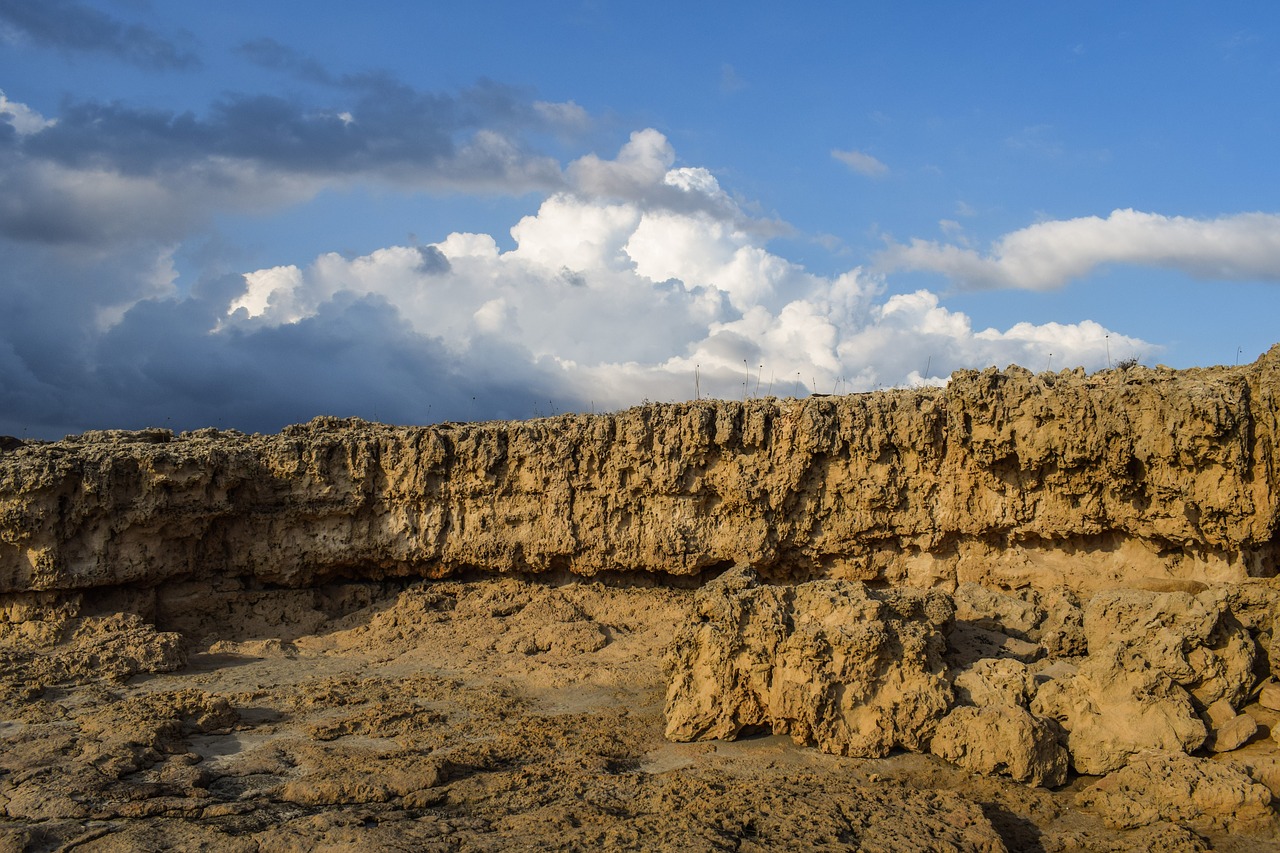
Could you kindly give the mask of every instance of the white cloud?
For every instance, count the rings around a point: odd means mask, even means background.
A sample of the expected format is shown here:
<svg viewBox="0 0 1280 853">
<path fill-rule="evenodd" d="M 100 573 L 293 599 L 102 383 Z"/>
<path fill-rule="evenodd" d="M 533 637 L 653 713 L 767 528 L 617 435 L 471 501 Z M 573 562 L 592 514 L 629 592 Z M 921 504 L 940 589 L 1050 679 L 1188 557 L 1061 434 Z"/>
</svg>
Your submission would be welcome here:
<svg viewBox="0 0 1280 853">
<path fill-rule="evenodd" d="M 439 342 L 465 370 L 500 372 L 515 382 L 554 379 L 561 406 L 619 407 L 650 399 L 686 399 L 695 394 L 694 374 L 705 397 L 867 390 L 882 386 L 936 382 L 956 368 L 1010 363 L 1105 366 L 1107 344 L 1117 359 L 1130 347 L 1148 352 L 1155 348 L 1089 323 L 974 331 L 966 315 L 946 309 L 930 291 L 884 296 L 884 280 L 858 268 L 832 278 L 817 275 L 767 250 L 754 230 L 713 214 L 725 194 L 705 170 L 676 167 L 670 143 L 656 131 L 634 133 L 614 161 L 590 156 L 568 166 L 576 191 L 555 194 L 510 230 L 517 246 L 505 252 L 487 235 L 453 234 L 433 246 L 446 261 L 439 270 L 423 270 L 419 248 L 390 247 L 353 259 L 325 254 L 304 269 L 280 268 L 247 274 L 245 291 L 227 307 L 245 309 L 259 328 L 321 316 L 336 298 L 378 298 L 391 306 L 416 334 Z M 679 208 L 654 202 L 670 189 L 681 193 L 688 203 Z M 500 366 L 492 356 L 498 343 L 506 347 Z"/>
<path fill-rule="evenodd" d="M 1280 214 L 1244 213 L 1210 220 L 1155 214 L 1126 209 L 1113 211 L 1106 219 L 1095 216 L 1039 223 L 1000 237 L 985 256 L 969 248 L 915 239 L 907 245 L 892 244 L 876 258 L 883 270 L 918 270 L 942 273 L 963 286 L 974 288 L 1018 288 L 1042 290 L 1060 287 L 1106 264 L 1127 264 L 1176 270 L 1200 279 L 1280 281 Z"/>
<path fill-rule="evenodd" d="M 55 124 L 55 120 L 46 119 L 38 112 L 19 102 L 11 101 L 7 98 L 3 90 L 0 90 L 0 120 L 10 124 L 19 135 L 28 135 L 42 130 Z"/>
<path fill-rule="evenodd" d="M 308 263 L 288 264 L 175 286 L 173 252 L 197 205 L 174 202 L 184 192 L 213 206 L 268 206 L 283 192 L 305 197 L 314 179 L 242 161 L 219 160 L 172 174 L 92 174 L 44 161 L 10 174 L 10 182 L 30 178 L 32 191 L 0 196 L 0 223 L 34 231 L 27 250 L 8 257 L 2 295 L 23 309 L 0 315 L 0 431 L 31 426 L 53 435 L 94 426 L 217 425 L 267 431 L 320 414 L 355 415 L 407 422 L 532 416 L 535 412 L 618 408 L 648 399 L 663 400 L 760 394 L 788 395 L 940 382 L 955 369 L 1017 362 L 1035 367 L 1106 366 L 1107 345 L 1114 360 L 1156 348 L 1089 323 L 974 330 L 967 315 L 944 307 L 934 293 L 887 294 L 883 276 L 857 267 L 834 277 L 815 274 L 769 250 L 766 237 L 777 224 L 754 218 L 702 167 L 679 165 L 669 141 L 655 130 L 635 133 L 612 160 L 590 155 L 566 166 L 564 181 L 510 231 L 516 246 L 504 251 L 491 234 L 456 232 L 430 245 L 388 246 L 355 258 L 325 252 Z M 515 153 L 496 135 L 483 137 L 484 157 Z"/>
<path fill-rule="evenodd" d="M 586 110 L 573 101 L 561 102 L 534 101 L 532 105 L 535 112 L 545 120 L 552 128 L 565 132 L 579 132 L 585 130 L 590 124 L 590 119 Z"/>
<path fill-rule="evenodd" d="M 831 156 L 843 163 L 856 172 L 867 177 L 877 178 L 885 176 L 890 172 L 888 166 L 870 154 L 854 150 L 846 150 L 832 149 Z"/>
</svg>

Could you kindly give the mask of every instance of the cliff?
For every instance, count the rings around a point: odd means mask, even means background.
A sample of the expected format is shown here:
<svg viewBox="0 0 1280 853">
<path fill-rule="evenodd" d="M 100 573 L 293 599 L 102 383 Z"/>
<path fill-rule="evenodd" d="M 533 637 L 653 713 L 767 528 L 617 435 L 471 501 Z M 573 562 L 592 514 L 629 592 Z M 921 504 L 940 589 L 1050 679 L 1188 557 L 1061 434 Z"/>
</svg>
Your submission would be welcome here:
<svg viewBox="0 0 1280 853">
<path fill-rule="evenodd" d="M 1019 368 L 956 373 L 946 387 L 798 400 L 707 401 L 646 405 L 614 414 L 409 428 L 323 418 L 270 435 L 199 431 L 93 432 L 52 443 L 4 441 L 0 453 L 0 593 L 20 593 L 210 580 L 301 587 L 343 578 L 444 577 L 472 571 L 597 575 L 616 572 L 699 579 L 741 563 L 772 579 L 834 578 L 928 587 L 975 581 L 1006 587 L 1062 585 L 1092 590 L 1123 580 L 1222 581 L 1276 574 L 1280 358 L 1279 344 L 1252 365 L 1179 371 L 1164 368 L 1034 374 Z"/>
</svg>

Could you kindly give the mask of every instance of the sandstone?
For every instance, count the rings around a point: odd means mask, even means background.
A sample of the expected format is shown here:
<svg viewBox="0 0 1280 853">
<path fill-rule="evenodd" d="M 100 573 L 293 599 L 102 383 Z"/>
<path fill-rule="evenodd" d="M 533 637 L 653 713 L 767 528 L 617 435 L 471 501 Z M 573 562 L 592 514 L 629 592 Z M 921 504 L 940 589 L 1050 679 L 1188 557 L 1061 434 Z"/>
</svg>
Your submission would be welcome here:
<svg viewBox="0 0 1280 853">
<path fill-rule="evenodd" d="M 1269 676 L 1280 676 L 1280 455 L 1280 346 L 1254 365 L 1181 372 L 1164 369 L 1035 375 L 1020 369 L 958 372 L 945 387 L 798 400 L 697 401 L 523 422 L 397 427 L 324 417 L 268 436 L 212 430 L 85 433 L 59 442 L 0 442 L 0 845 L 38 849 L 505 849 L 513 847 L 724 849 L 1196 850 L 1231 846 L 1241 831 L 1266 836 L 1279 734 Z M 1074 810 L 1071 791 L 1018 786 L 991 773 L 1052 787 L 1064 781 L 1066 759 L 1081 773 L 1113 773 L 1080 798 L 1095 814 Z M 890 756 L 872 766 L 793 749 L 768 732 L 845 756 Z M 1231 753 L 1206 762 L 1184 755 L 1203 747 Z"/>
<path fill-rule="evenodd" d="M 1119 654 L 1129 667 L 1155 667 L 1187 690 L 1203 708 L 1225 698 L 1233 707 L 1239 707 L 1253 686 L 1256 646 L 1251 636 L 1219 599 L 1209 595 L 1194 596 L 1184 592 L 1163 593 L 1134 590 L 1113 590 L 1096 594 L 1086 606 L 1084 623 L 1090 655 Z"/>
<path fill-rule="evenodd" d="M 1271 807 L 1272 793 L 1241 771 L 1221 764 L 1176 753 L 1145 752 L 1136 756 L 1125 768 L 1109 775 L 1079 795 L 1078 803 L 1101 813 L 1110 826 L 1125 829 L 1167 820 L 1201 831 L 1226 830 L 1250 834 L 1270 834 L 1274 832 L 1276 817 Z"/>
<path fill-rule="evenodd" d="M 1205 743 L 1205 748 L 1218 753 L 1231 751 L 1239 748 L 1248 742 L 1258 731 L 1258 724 L 1252 716 L 1245 712 L 1212 727 Z"/>
<path fill-rule="evenodd" d="M 1035 643 L 1019 639 L 1008 634 L 963 621 L 957 621 L 948 633 L 948 660 L 958 667 L 964 667 L 984 659 L 1008 659 L 1023 663 L 1035 662 L 1041 655 L 1041 647 Z"/>
<path fill-rule="evenodd" d="M 977 583 L 968 582 L 959 584 L 953 595 L 957 621 L 970 623 L 985 629 L 1001 632 L 1022 640 L 1033 640 L 1037 628 L 1046 616 L 1035 602 L 994 590 Z"/>
<path fill-rule="evenodd" d="M 1247 773 L 1253 780 L 1265 786 L 1272 794 L 1274 803 L 1280 799 L 1280 756 L 1272 755 L 1263 757 L 1253 756 L 1235 762 L 1243 772 Z"/>
<path fill-rule="evenodd" d="M 883 756 L 896 747 L 921 749 L 950 705 L 953 691 L 943 675 L 943 632 L 953 614 L 949 598 L 939 593 L 871 590 L 857 582 L 817 581 L 786 588 L 761 584 L 753 571 L 739 568 L 700 589 L 692 616 L 677 632 L 668 656 L 669 686 L 666 702 L 667 737 L 673 740 L 728 739 L 763 728 L 836 754 L 869 757 Z"/>
<path fill-rule="evenodd" d="M 1260 660 L 1256 669 L 1261 676 L 1271 675 L 1280 678 L 1280 648 L 1277 644 L 1277 638 L 1280 634 L 1280 579 L 1274 577 L 1246 579 L 1239 583 L 1215 584 L 1201 597 L 1220 602 L 1227 611 L 1256 638 Z"/>
<path fill-rule="evenodd" d="M 1007 588 L 1066 586 L 1091 593 L 1143 577 L 1210 584 L 1274 573 L 1277 526 L 1276 418 L 1280 349 L 1251 365 L 1209 370 L 1034 374 L 1018 369 L 957 372 L 945 387 L 797 400 L 704 401 L 639 407 L 609 415 L 568 415 L 522 422 L 395 427 L 324 417 L 271 436 L 212 430 L 87 433 L 54 443 L 25 442 L 0 454 L 0 594 L 246 577 L 276 586 L 303 587 L 357 571 L 364 579 L 412 575 L 439 577 L 470 571 L 572 573 L 584 577 L 619 571 L 694 578 L 741 563 L 778 578 L 830 577 L 949 587 L 968 581 Z"/>
<path fill-rule="evenodd" d="M 1087 654 L 1088 645 L 1084 629 L 1084 616 L 1079 597 L 1068 588 L 1059 585 L 1038 591 L 1038 601 L 1046 616 L 1037 629 L 1037 639 L 1046 656 L 1052 658 L 1073 657 Z"/>
<path fill-rule="evenodd" d="M 972 771 L 991 775 L 1004 774 L 1036 786 L 1057 787 L 1066 781 L 1068 766 L 1068 753 L 1059 745 L 1056 727 L 1022 708 L 1005 704 L 977 707 L 958 707 L 939 723 L 930 745 L 932 754 Z"/>
<path fill-rule="evenodd" d="M 954 675 L 953 682 L 957 702 L 981 707 L 999 705 L 1026 708 L 1037 690 L 1036 679 L 1025 663 L 1011 659 L 982 659 Z"/>
<path fill-rule="evenodd" d="M 1262 686 L 1258 696 L 1258 703 L 1267 709 L 1280 711 L 1280 683 L 1272 681 Z"/>
<path fill-rule="evenodd" d="M 1073 766 L 1080 774 L 1101 775 L 1122 768 L 1132 755 L 1148 750 L 1193 751 L 1203 744 L 1207 735 L 1206 727 L 1194 710 L 1190 696 L 1165 673 L 1153 668 L 1128 667 L 1130 660 L 1115 655 L 1092 655 L 1080 666 L 1076 675 L 1050 681 L 1041 685 L 1031 704 L 1031 711 L 1040 716 L 1056 719 L 1067 732 L 1067 745 Z"/>
</svg>

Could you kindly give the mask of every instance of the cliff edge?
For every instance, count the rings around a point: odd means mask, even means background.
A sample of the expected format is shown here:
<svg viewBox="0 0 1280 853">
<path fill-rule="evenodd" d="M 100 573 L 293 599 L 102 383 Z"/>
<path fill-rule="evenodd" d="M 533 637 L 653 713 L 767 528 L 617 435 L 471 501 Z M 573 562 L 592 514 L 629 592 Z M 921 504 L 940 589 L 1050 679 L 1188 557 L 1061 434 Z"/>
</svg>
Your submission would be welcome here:
<svg viewBox="0 0 1280 853">
<path fill-rule="evenodd" d="M 92 432 L 51 443 L 5 441 L 0 452 L 0 594 L 235 578 L 258 584 L 300 587 L 346 578 L 445 577 L 472 571 L 507 573 L 640 573 L 662 579 L 708 577 L 736 564 L 777 580 L 829 578 L 947 589 L 971 580 L 1006 587 L 1061 585 L 1092 590 L 1138 579 L 1211 582 L 1276 575 L 1280 354 L 1279 344 L 1252 365 L 1178 371 L 1166 368 L 1032 374 L 1022 368 L 958 372 L 945 387 L 828 397 L 649 404 L 613 414 L 564 416 L 528 421 L 400 427 L 324 417 L 268 436 L 207 429 L 175 435 L 166 430 Z"/>
</svg>

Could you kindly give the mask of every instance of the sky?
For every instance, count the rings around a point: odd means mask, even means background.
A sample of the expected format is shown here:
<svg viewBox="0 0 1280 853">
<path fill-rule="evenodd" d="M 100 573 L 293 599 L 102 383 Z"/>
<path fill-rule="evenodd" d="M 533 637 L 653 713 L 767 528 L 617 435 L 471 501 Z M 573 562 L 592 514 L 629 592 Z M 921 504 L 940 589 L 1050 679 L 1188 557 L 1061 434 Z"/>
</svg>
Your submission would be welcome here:
<svg viewBox="0 0 1280 853">
<path fill-rule="evenodd" d="M 262 3 L 245 0 L 0 0 L 0 434 L 49 439 L 94 428 L 213 427 L 268 432 L 324 414 L 410 424 L 610 411 L 649 401 L 845 393 L 942 384 L 953 371 L 1019 364 L 1034 370 L 1104 369 L 1127 359 L 1182 368 L 1250 362 L 1280 339 L 1280 98 L 1280 5 L 1260 2 L 683 2 Z"/>
</svg>

